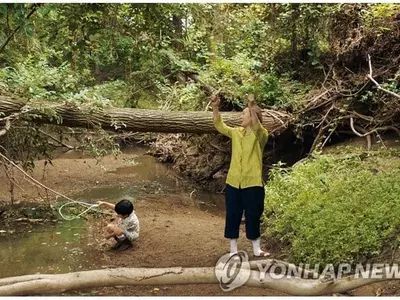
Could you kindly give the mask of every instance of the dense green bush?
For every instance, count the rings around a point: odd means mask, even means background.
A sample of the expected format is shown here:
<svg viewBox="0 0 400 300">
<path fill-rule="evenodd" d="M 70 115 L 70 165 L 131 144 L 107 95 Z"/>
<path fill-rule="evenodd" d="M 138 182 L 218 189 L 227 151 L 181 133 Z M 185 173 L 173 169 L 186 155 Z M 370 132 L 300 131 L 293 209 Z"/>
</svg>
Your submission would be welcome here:
<svg viewBox="0 0 400 300">
<path fill-rule="evenodd" d="M 73 70 L 70 64 L 66 62 L 59 65 L 51 65 L 46 57 L 36 61 L 32 57 L 28 56 L 26 60 L 17 64 L 14 68 L 7 67 L 0 69 L 0 83 L 8 89 L 18 94 L 29 98 L 53 101 L 60 101 L 64 100 L 78 103 L 103 107 L 110 106 L 124 107 L 129 101 L 131 96 L 129 87 L 123 80 L 117 80 L 95 84 L 89 70 Z"/>
<path fill-rule="evenodd" d="M 14 67 L 7 67 L 0 70 L 0 80 L 6 83 L 13 90 L 18 94 L 31 98 L 50 100 L 60 100 L 61 95 L 79 90 L 91 81 L 90 71 L 86 70 L 77 71 L 72 70 L 70 64 L 66 62 L 56 66 L 50 64 L 47 57 L 42 57 L 39 59 L 29 56 L 22 62 L 16 63 Z"/>
<path fill-rule="evenodd" d="M 266 227 L 264 234 L 268 239 L 282 245 L 282 251 L 286 253 L 291 261 L 297 263 L 326 264 L 331 263 L 335 265 L 341 262 L 357 263 L 378 257 L 389 244 L 393 245 L 400 227 L 400 219 L 398 214 L 400 210 L 400 159 L 390 153 L 384 158 L 369 154 L 360 153 L 341 157 L 326 155 L 321 155 L 293 167 L 289 170 L 278 166 L 270 172 L 271 179 L 268 185 L 266 195 L 266 209 L 264 215 L 264 219 Z"/>
</svg>

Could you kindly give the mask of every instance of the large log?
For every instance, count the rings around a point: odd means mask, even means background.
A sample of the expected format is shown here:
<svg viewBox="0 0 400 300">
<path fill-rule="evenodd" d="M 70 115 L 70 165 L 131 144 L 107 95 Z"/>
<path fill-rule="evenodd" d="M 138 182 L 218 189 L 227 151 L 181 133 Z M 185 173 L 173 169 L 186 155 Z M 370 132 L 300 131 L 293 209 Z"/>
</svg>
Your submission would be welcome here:
<svg viewBox="0 0 400 300">
<path fill-rule="evenodd" d="M 34 106 L 27 101 L 11 99 L 10 97 L 0 96 L 0 118 L 15 113 L 24 112 L 20 116 L 24 118 L 35 116 L 34 121 L 44 123 L 55 124 L 72 127 L 82 127 L 89 128 L 100 127 L 106 130 L 116 130 L 140 132 L 190 133 L 217 133 L 213 124 L 211 112 L 176 112 L 155 110 L 122 108 L 102 108 L 96 109 L 81 107 L 67 103 L 63 104 L 59 104 L 41 103 L 40 107 Z M 277 133 L 286 128 L 291 119 L 291 115 L 286 113 L 272 110 L 263 110 L 263 125 L 272 133 Z M 226 112 L 221 114 L 225 122 L 231 126 L 238 126 L 240 123 L 240 112 Z M 50 114 L 51 110 L 56 113 L 54 115 Z"/>
<path fill-rule="evenodd" d="M 165 285 L 204 284 L 218 284 L 214 267 L 188 268 L 175 267 L 162 269 L 156 268 L 122 268 L 95 270 L 61 274 L 38 274 L 7 278 L 0 279 L 0 296 L 47 295 L 59 295 L 64 292 L 101 287 L 118 286 L 123 285 L 127 286 L 150 285 L 160 286 Z M 260 272 L 255 270 L 251 270 L 249 278 L 244 285 L 249 286 L 276 290 L 293 295 L 330 295 L 334 293 L 342 293 L 368 284 L 389 280 L 389 278 L 367 278 L 367 272 L 363 272 L 360 277 L 350 276 L 331 280 L 311 279 L 304 279 L 296 277 L 278 277 L 268 273 L 263 273 L 264 276 L 260 277 Z"/>
</svg>

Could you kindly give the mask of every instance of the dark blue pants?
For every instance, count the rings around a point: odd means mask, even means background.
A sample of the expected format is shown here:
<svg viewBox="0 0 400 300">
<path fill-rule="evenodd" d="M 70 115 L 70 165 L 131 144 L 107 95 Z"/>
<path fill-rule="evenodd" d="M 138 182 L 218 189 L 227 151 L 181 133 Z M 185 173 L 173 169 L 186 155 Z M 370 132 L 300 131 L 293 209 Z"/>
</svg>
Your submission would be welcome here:
<svg viewBox="0 0 400 300">
<path fill-rule="evenodd" d="M 226 209 L 225 238 L 234 239 L 239 238 L 239 228 L 244 210 L 245 215 L 246 235 L 247 239 L 254 240 L 260 237 L 260 219 L 264 209 L 264 200 L 265 192 L 263 187 L 251 187 L 243 189 L 237 189 L 227 184 L 226 187 L 225 201 Z"/>
</svg>

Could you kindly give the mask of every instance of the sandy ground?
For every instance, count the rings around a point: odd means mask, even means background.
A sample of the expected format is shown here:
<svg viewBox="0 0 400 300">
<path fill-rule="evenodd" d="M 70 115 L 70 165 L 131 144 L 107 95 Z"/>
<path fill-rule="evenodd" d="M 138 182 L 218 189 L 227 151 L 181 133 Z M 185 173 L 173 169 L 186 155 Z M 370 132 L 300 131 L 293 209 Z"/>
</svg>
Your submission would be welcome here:
<svg viewBox="0 0 400 300">
<path fill-rule="evenodd" d="M 106 257 L 107 267 L 172 267 L 176 266 L 189 267 L 214 266 L 219 257 L 229 251 L 229 242 L 223 238 L 224 220 L 224 215 L 223 211 L 211 213 L 200 209 L 196 204 L 189 202 L 186 196 L 172 194 L 162 197 L 153 193 L 142 193 L 138 197 L 136 204 L 137 214 L 141 223 L 141 236 L 132 248 L 120 253 L 111 252 L 101 247 L 93 249 L 95 255 Z M 137 174 L 128 171 L 113 172 L 113 170 L 124 170 L 132 156 L 124 154 L 117 159 L 110 157 L 105 158 L 98 164 L 95 159 L 75 155 L 70 158 L 64 156 L 53 161 L 53 166 L 48 166 L 43 173 L 43 161 L 38 161 L 32 176 L 55 190 L 68 195 L 73 191 L 77 191 L 90 187 L 114 184 L 128 184 L 137 179 Z M 228 293 L 222 292 L 218 285 L 204 285 L 123 287 L 109 288 L 101 288 L 90 291 L 81 291 L 73 295 L 105 295 L 109 296 L 128 295 L 137 295 L 150 296 L 154 295 L 175 296 L 211 296 L 215 295 L 226 296 L 276 296 L 284 294 L 275 291 L 257 288 L 243 287 Z M 37 202 L 46 201 L 46 193 L 24 181 L 19 174 L 18 187 L 16 191 L 16 200 L 21 201 L 33 201 Z M 350 293 L 352 295 L 392 295 L 397 293 L 398 285 L 389 283 L 364 287 Z M 9 201 L 7 180 L 2 169 L 0 176 L 0 201 L 5 202 Z M 239 248 L 251 254 L 251 243 L 244 238 L 243 229 L 239 241 Z M 272 253 L 272 257 L 277 257 L 279 253 Z M 101 231 L 96 238 L 101 240 Z M 54 199 L 54 195 L 49 195 L 50 199 Z"/>
</svg>

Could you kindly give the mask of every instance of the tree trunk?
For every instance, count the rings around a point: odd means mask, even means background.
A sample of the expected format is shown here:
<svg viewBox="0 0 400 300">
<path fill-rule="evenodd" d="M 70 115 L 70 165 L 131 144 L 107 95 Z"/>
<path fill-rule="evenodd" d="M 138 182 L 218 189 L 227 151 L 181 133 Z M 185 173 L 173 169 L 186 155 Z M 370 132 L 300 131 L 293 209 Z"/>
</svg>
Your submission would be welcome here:
<svg viewBox="0 0 400 300">
<path fill-rule="evenodd" d="M 123 108 L 90 109 L 68 104 L 44 104 L 40 106 L 40 109 L 31 107 L 23 101 L 18 101 L 8 97 L 0 96 L 0 120 L 2 112 L 6 115 L 21 112 L 21 118 L 30 117 L 34 122 L 54 124 L 72 127 L 78 127 L 93 128 L 100 127 L 106 130 L 118 130 L 123 131 L 146 132 L 185 133 L 217 133 L 213 123 L 212 112 L 177 112 L 154 110 Z M 272 133 L 276 133 L 286 128 L 288 124 L 291 120 L 291 116 L 284 112 L 269 110 L 263 110 L 263 126 Z M 228 113 L 221 113 L 226 124 L 232 126 L 238 126 L 240 123 L 240 112 L 230 112 Z M 54 115 L 51 111 L 55 112 L 56 118 Z M 38 117 L 32 118 L 35 114 Z"/>
<path fill-rule="evenodd" d="M 291 26 L 292 31 L 291 32 L 291 52 L 292 64 L 295 65 L 298 63 L 298 54 L 297 47 L 298 43 L 297 30 L 297 23 L 299 18 L 300 12 L 300 4 L 298 3 L 293 3 L 292 6 L 293 10 L 292 11 L 292 22 Z"/>
<path fill-rule="evenodd" d="M 151 285 L 155 286 L 166 285 L 201 284 L 218 284 L 218 280 L 215 275 L 215 267 L 189 268 L 173 267 L 175 268 L 125 268 L 107 269 L 86 271 L 62 274 L 38 274 L 0 279 L 0 296 L 46 295 L 59 295 L 64 292 L 101 287 L 118 286 L 123 285 L 128 286 Z M 260 272 L 255 270 L 251 270 L 249 279 L 244 285 L 249 286 L 275 290 L 292 295 L 327 295 L 335 293 L 342 293 L 372 283 L 388 280 L 387 278 L 368 278 L 350 276 L 328 281 L 320 279 L 306 279 L 290 277 L 286 277 L 281 278 L 273 276 L 270 273 L 266 272 L 264 278 L 260 277 Z"/>
<path fill-rule="evenodd" d="M 173 44 L 176 50 L 178 51 L 182 51 L 183 49 L 182 37 L 183 29 L 183 25 L 181 17 L 177 15 L 173 15 L 173 19 L 174 31 L 174 39 Z"/>
</svg>

